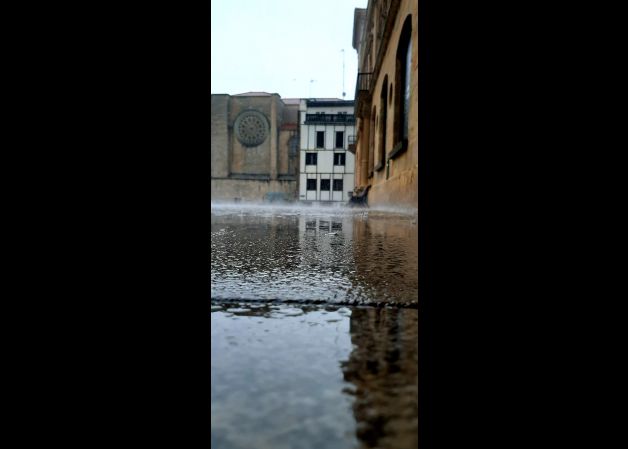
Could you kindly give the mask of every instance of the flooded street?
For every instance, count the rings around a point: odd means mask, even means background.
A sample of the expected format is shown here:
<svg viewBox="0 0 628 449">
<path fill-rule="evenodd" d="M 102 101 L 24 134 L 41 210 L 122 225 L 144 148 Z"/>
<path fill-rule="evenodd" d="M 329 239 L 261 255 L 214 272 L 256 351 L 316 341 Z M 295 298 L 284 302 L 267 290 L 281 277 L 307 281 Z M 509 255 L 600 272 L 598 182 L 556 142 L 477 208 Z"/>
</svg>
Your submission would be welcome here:
<svg viewBox="0 0 628 449">
<path fill-rule="evenodd" d="M 363 209 L 253 206 L 247 207 L 211 205 L 211 444 L 218 449 L 311 448 L 412 448 L 417 446 L 418 359 L 417 226 L 413 217 L 373 212 Z"/>
</svg>

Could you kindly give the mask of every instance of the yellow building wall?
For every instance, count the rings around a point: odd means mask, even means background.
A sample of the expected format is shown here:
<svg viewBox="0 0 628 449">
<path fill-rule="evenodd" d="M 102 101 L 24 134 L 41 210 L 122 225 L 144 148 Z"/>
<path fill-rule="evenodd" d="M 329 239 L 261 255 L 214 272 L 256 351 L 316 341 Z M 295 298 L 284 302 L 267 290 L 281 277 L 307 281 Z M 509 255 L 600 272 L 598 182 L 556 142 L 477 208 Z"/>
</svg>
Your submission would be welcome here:
<svg viewBox="0 0 628 449">
<path fill-rule="evenodd" d="M 359 137 L 356 152 L 358 158 L 359 174 L 356 178 L 356 187 L 371 186 L 367 198 L 368 205 L 373 208 L 409 209 L 415 211 L 418 207 L 418 25 L 418 7 L 416 1 L 402 0 L 395 18 L 395 22 L 376 78 L 373 82 L 372 99 L 369 105 L 369 111 L 363 118 L 358 120 L 358 126 L 363 130 Z M 390 153 L 394 146 L 393 138 L 395 126 L 394 117 L 395 104 L 394 91 L 396 64 L 396 53 L 403 25 L 407 15 L 411 15 L 412 30 L 411 34 L 412 54 L 410 76 L 410 101 L 408 139 L 408 146 L 405 152 L 389 160 L 388 179 L 386 179 L 386 166 L 377 171 L 376 167 L 381 156 L 381 146 L 379 141 L 382 100 L 380 96 L 386 76 L 388 81 L 388 90 L 393 82 L 393 102 L 388 94 L 385 153 Z M 371 114 L 375 109 L 377 117 L 375 129 L 372 129 Z M 368 148 L 373 140 L 374 149 Z M 374 162 L 369 161 L 370 156 L 375 158 Z M 375 132 L 375 139 L 370 135 Z M 372 177 L 368 176 L 372 170 Z"/>
</svg>

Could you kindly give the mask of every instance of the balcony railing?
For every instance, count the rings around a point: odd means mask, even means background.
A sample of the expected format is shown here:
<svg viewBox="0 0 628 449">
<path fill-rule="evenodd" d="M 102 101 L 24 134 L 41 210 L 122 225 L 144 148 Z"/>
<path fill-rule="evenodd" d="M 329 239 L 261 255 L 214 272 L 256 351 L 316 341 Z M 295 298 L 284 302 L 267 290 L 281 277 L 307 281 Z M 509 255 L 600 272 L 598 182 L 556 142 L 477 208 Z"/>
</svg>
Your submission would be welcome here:
<svg viewBox="0 0 628 449">
<path fill-rule="evenodd" d="M 356 82 L 355 103 L 355 112 L 360 118 L 364 112 L 364 106 L 366 106 L 370 103 L 370 99 L 369 92 L 372 86 L 373 72 L 359 72 Z"/>
<path fill-rule="evenodd" d="M 373 73 L 371 72 L 362 72 L 358 74 L 356 85 L 356 93 L 355 98 L 357 98 L 360 92 L 364 91 L 368 92 L 370 90 L 372 81 Z"/>
<path fill-rule="evenodd" d="M 355 116 L 352 114 L 306 114 L 305 124 L 344 124 L 351 125 L 355 124 Z"/>
</svg>

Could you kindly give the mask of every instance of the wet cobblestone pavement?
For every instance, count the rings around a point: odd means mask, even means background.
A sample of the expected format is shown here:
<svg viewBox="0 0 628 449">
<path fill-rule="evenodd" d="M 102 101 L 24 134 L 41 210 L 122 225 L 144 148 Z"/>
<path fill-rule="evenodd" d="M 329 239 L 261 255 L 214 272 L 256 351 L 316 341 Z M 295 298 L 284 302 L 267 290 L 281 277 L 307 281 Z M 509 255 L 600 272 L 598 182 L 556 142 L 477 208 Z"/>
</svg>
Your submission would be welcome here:
<svg viewBox="0 0 628 449">
<path fill-rule="evenodd" d="M 217 449 L 312 448 L 417 448 L 418 383 L 417 228 L 413 218 L 354 209 L 212 206 L 211 230 L 211 443 Z"/>
</svg>

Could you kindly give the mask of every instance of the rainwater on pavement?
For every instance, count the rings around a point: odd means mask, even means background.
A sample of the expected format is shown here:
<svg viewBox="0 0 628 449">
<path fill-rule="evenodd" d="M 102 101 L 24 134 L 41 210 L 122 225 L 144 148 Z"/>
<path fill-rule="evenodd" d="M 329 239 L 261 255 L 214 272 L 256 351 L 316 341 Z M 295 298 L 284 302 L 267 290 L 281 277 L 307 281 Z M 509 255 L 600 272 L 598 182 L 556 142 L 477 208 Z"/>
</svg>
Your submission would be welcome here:
<svg viewBox="0 0 628 449">
<path fill-rule="evenodd" d="M 211 205 L 211 444 L 217 449 L 415 448 L 418 441 L 418 297 L 418 234 L 415 216 L 340 207 Z"/>
</svg>

